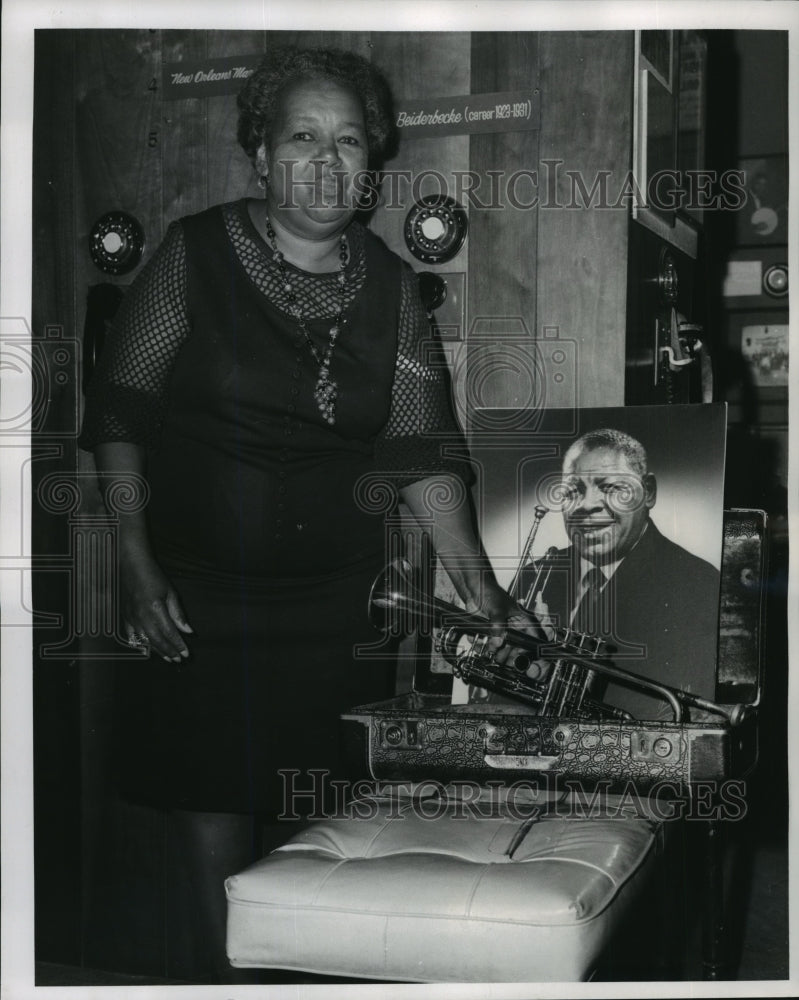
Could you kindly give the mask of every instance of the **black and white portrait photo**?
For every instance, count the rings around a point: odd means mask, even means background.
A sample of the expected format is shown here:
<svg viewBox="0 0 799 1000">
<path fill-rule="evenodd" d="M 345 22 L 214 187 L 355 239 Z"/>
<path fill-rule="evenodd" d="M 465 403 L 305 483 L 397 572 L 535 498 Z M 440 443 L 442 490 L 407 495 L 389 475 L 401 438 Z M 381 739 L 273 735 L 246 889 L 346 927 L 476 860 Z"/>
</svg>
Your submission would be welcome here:
<svg viewBox="0 0 799 1000">
<path fill-rule="evenodd" d="M 557 413 L 542 421 L 535 433 L 482 449 L 476 435 L 471 454 L 480 471 L 483 518 L 482 536 L 488 552 L 500 567 L 499 579 L 507 584 L 517 575 L 517 593 L 543 619 L 561 627 L 572 626 L 614 644 L 613 661 L 630 670 L 712 699 L 715 691 L 722 529 L 724 455 L 726 422 L 723 406 L 695 406 L 609 408 Z M 614 702 L 640 718 L 658 717 L 660 710 L 646 694 L 612 689 Z"/>
</svg>

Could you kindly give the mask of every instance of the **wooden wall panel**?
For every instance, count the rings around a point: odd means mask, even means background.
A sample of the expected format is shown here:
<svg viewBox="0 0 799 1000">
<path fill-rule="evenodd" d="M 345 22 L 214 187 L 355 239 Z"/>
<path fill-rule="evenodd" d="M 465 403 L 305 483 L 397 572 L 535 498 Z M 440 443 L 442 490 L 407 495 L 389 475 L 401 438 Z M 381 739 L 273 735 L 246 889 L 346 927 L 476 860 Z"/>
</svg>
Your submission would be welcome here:
<svg viewBox="0 0 799 1000">
<path fill-rule="evenodd" d="M 445 193 L 454 194 L 456 190 L 455 172 L 465 172 L 469 166 L 469 135 L 457 135 L 445 137 L 407 138 L 401 142 L 396 155 L 384 167 L 397 179 L 384 182 L 383 194 L 384 204 L 378 207 L 371 217 L 370 226 L 392 250 L 409 263 L 414 270 L 438 273 L 455 288 L 460 284 L 465 290 L 470 257 L 470 236 L 456 256 L 446 264 L 427 264 L 416 259 L 406 247 L 403 232 L 406 215 L 417 197 L 440 193 L 440 183 L 429 174 L 435 170 L 445 178 Z M 371 34 L 372 59 L 386 77 L 396 103 L 424 96 L 431 98 L 468 94 L 470 90 L 470 43 L 468 34 L 454 32 L 445 34 L 385 32 Z M 454 330 L 446 343 L 446 358 L 453 376 L 453 390 L 457 408 L 462 410 L 463 385 L 465 325 L 457 336 Z"/>
<path fill-rule="evenodd" d="M 473 208 L 471 212 L 471 263 L 469 278 L 470 329 L 474 330 L 469 350 L 470 384 L 480 368 L 482 387 L 479 402 L 486 407 L 524 407 L 534 398 L 537 390 L 529 375 L 535 370 L 535 350 L 531 342 L 527 351 L 521 343 L 511 349 L 520 353 L 520 377 L 508 370 L 483 378 L 490 355 L 484 345 L 486 339 L 497 340 L 497 347 L 510 338 L 524 337 L 525 330 L 532 338 L 536 333 L 536 242 L 539 215 L 534 203 L 535 191 L 530 180 L 511 181 L 522 170 L 537 170 L 539 134 L 536 130 L 472 135 L 470 167 L 481 180 L 481 201 L 487 201 L 488 171 L 501 171 L 500 205 L 490 209 Z M 535 89 L 538 86 L 538 35 L 529 33 L 475 33 L 472 38 L 472 93 Z M 476 319 L 481 318 L 479 330 L 473 326 Z"/>
<path fill-rule="evenodd" d="M 245 197 L 262 197 L 262 192 L 258 186 L 253 168 L 236 139 L 237 121 L 237 111 L 235 94 L 207 97 L 207 113 L 208 133 L 206 157 L 206 179 L 208 204 L 212 205 Z M 265 32 L 208 31 L 207 36 L 207 55 L 220 57 L 263 53 L 265 49 Z"/>
<path fill-rule="evenodd" d="M 514 206 L 505 193 L 511 176 L 521 170 L 536 170 L 538 158 L 538 131 L 518 131 L 474 135 L 471 141 L 471 168 L 482 179 L 478 197 L 484 200 L 487 195 L 479 193 L 488 189 L 487 170 L 503 170 L 502 207 L 498 210 L 473 209 L 472 226 L 475 263 L 470 276 L 470 293 L 482 315 L 502 315 L 509 310 L 523 317 L 533 333 L 535 326 L 535 288 L 537 215 L 535 207 L 528 209 Z M 532 90 L 538 86 L 538 36 L 527 33 L 517 34 L 475 33 L 472 44 L 472 93 L 514 90 Z M 532 201 L 534 192 L 529 184 L 519 182 L 516 190 L 520 201 Z"/>
<path fill-rule="evenodd" d="M 85 213 L 86 236 L 97 217 L 110 210 L 123 210 L 136 216 L 144 227 L 148 247 L 157 246 L 163 234 L 160 199 L 161 175 L 160 39 L 157 31 L 87 31 L 76 34 L 80 92 L 77 108 L 78 161 Z"/>
<path fill-rule="evenodd" d="M 162 240 L 164 229 L 161 202 L 162 180 L 161 143 L 162 139 L 160 90 L 161 70 L 160 34 L 149 30 L 126 30 L 118 31 L 77 31 L 73 33 L 76 57 L 74 103 L 70 118 L 76 134 L 74 201 L 75 240 L 69 251 L 73 254 L 76 303 L 76 335 L 82 338 L 86 313 L 86 299 L 90 287 L 102 283 L 127 287 L 139 269 L 124 275 L 109 275 L 96 268 L 89 253 L 89 235 L 95 222 L 105 213 L 116 209 L 132 214 L 143 227 L 145 240 L 143 264 Z M 84 509 L 101 509 L 99 496 L 84 495 Z M 85 472 L 94 468 L 89 456 L 79 452 L 79 468 Z"/>
<path fill-rule="evenodd" d="M 538 247 L 538 326 L 557 326 L 561 337 L 577 340 L 578 398 L 580 406 L 623 405 L 627 242 L 630 209 L 628 203 L 618 208 L 542 208 L 539 212 Z M 542 111 L 540 158 L 563 160 L 563 169 L 579 171 L 589 186 L 599 170 L 611 171 L 611 190 L 623 183 L 631 164 L 632 63 L 633 32 L 544 33 L 540 36 Z M 568 180 L 563 173 L 557 189 L 560 204 L 568 204 L 571 196 Z"/>
<path fill-rule="evenodd" d="M 208 207 L 206 152 L 208 141 L 208 100 L 200 96 L 178 99 L 162 100 L 161 112 L 162 128 L 161 153 L 163 180 L 162 207 L 164 227 L 182 216 L 196 213 Z M 203 59 L 207 53 L 206 31 L 163 31 L 161 48 L 163 64 Z"/>
<path fill-rule="evenodd" d="M 469 34 L 453 32 L 442 35 L 427 32 L 411 33 L 384 32 L 371 34 L 372 59 L 386 77 L 396 102 L 424 96 L 428 99 L 470 93 Z M 434 169 L 445 177 L 449 194 L 455 190 L 453 171 L 465 171 L 469 165 L 469 136 L 449 136 L 438 138 L 404 139 L 397 154 L 385 167 L 390 171 L 409 171 L 412 181 L 396 182 L 398 208 L 387 205 L 376 209 L 371 225 L 391 249 L 405 259 L 418 271 L 464 272 L 468 269 L 469 241 L 452 261 L 445 265 L 426 265 L 415 259 L 406 248 L 403 233 L 405 218 L 413 203 L 413 180 Z M 419 190 L 422 195 L 439 193 L 437 182 L 431 178 Z"/>
<path fill-rule="evenodd" d="M 311 49 L 322 48 L 337 48 L 358 53 L 365 58 L 370 58 L 370 33 L 365 31 L 331 31 L 311 30 L 307 31 L 291 30 L 271 31 L 266 32 L 266 46 L 288 45 Z"/>
</svg>

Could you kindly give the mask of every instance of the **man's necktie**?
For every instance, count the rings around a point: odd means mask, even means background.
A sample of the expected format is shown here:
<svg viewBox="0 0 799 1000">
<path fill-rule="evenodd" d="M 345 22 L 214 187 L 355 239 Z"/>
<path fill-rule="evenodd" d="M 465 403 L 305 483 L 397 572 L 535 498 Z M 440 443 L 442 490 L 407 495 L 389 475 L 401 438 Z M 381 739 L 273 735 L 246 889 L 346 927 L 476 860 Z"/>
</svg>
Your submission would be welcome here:
<svg viewBox="0 0 799 1000">
<path fill-rule="evenodd" d="M 582 581 L 584 591 L 577 608 L 572 625 L 577 631 L 589 633 L 593 635 L 601 635 L 603 628 L 602 601 L 602 589 L 606 582 L 606 577 L 599 568 L 593 568 L 584 575 Z"/>
</svg>

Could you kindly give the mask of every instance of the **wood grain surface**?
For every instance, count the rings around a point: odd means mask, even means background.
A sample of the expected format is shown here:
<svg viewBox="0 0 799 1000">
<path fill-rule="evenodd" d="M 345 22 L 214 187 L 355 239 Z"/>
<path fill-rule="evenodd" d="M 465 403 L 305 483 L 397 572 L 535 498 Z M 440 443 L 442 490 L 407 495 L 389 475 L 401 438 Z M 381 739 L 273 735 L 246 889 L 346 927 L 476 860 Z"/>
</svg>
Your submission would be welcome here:
<svg viewBox="0 0 799 1000">
<path fill-rule="evenodd" d="M 588 207 L 540 209 L 538 240 L 538 326 L 557 327 L 561 337 L 577 341 L 577 398 L 580 406 L 608 406 L 624 404 L 624 347 L 627 247 L 630 204 L 618 208 Z M 611 189 L 623 182 L 631 165 L 632 37 L 630 32 L 544 33 L 540 38 L 542 107 L 540 158 L 563 161 L 563 170 L 577 171 L 589 186 L 599 170 L 611 171 Z M 558 203 L 565 207 L 572 201 L 569 178 L 563 172 L 557 184 Z M 546 386 L 554 396 L 556 386 Z"/>
</svg>

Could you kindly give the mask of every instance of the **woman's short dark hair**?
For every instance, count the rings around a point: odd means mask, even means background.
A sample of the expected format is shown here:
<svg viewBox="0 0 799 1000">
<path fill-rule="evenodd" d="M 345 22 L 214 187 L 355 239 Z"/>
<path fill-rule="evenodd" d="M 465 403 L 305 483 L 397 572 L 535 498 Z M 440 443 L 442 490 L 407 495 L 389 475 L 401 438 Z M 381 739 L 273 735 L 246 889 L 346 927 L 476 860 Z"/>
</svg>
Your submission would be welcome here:
<svg viewBox="0 0 799 1000">
<path fill-rule="evenodd" d="M 278 110 L 280 98 L 287 87 L 300 80 L 315 79 L 331 80 L 353 91 L 360 100 L 363 110 L 370 163 L 373 167 L 385 156 L 393 136 L 393 124 L 389 89 L 384 79 L 368 60 L 354 53 L 335 49 L 300 49 L 292 47 L 279 47 L 268 52 L 261 64 L 251 75 L 238 96 L 238 141 L 253 162 L 262 143 L 268 140 Z"/>
</svg>

